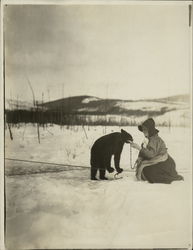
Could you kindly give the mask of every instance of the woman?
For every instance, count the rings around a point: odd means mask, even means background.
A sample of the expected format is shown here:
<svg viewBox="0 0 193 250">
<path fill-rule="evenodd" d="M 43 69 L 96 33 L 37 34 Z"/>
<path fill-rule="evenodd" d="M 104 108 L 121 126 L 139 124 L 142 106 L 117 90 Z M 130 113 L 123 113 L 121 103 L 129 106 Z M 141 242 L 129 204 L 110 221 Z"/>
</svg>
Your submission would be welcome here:
<svg viewBox="0 0 193 250">
<path fill-rule="evenodd" d="M 158 135 L 159 130 L 155 129 L 155 123 L 153 119 L 149 117 L 145 122 L 138 126 L 138 129 L 143 132 L 145 137 L 148 138 L 148 143 L 146 147 L 143 143 L 140 148 L 138 144 L 131 142 L 131 146 L 139 151 L 138 159 L 136 161 L 136 176 L 138 180 L 146 180 L 150 183 L 162 183 L 169 184 L 173 181 L 178 180 L 183 180 L 183 177 L 179 175 L 176 170 L 176 166 L 174 161 L 171 157 L 167 152 L 166 146 L 164 142 Z"/>
</svg>

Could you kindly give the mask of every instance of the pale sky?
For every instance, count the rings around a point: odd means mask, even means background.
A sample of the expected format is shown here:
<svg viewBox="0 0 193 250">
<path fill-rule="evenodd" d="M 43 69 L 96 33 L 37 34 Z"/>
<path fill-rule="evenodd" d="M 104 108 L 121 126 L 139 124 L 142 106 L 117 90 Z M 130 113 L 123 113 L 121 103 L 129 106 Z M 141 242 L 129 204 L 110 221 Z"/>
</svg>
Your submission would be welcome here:
<svg viewBox="0 0 193 250">
<path fill-rule="evenodd" d="M 6 98 L 18 98 L 19 100 L 32 101 L 32 95 L 27 79 L 29 79 L 34 90 L 36 99 L 41 99 L 44 92 L 44 101 L 52 100 L 75 95 L 90 95 L 105 98 L 132 99 L 151 98 L 162 97 L 179 94 L 190 93 L 190 28 L 188 24 L 188 5 L 140 5 L 61 5 L 57 6 L 9 5 L 4 8 L 5 39 L 6 49 L 6 80 L 5 84 Z"/>
</svg>

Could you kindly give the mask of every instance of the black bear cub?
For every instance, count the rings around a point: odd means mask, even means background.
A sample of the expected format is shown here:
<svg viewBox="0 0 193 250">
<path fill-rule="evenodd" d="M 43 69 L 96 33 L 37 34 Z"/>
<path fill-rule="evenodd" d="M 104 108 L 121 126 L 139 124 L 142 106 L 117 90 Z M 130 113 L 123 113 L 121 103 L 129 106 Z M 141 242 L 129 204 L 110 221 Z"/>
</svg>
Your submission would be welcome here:
<svg viewBox="0 0 193 250">
<path fill-rule="evenodd" d="M 125 131 L 126 130 L 121 129 L 121 132 L 116 132 L 103 136 L 96 140 L 91 149 L 91 157 L 90 161 L 91 167 L 91 180 L 97 180 L 96 176 L 97 172 L 98 169 L 99 171 L 99 175 L 101 180 L 107 180 L 106 176 L 105 175 L 106 170 L 110 173 L 111 173 L 115 170 L 111 166 L 111 158 L 113 154 L 114 156 L 114 162 L 115 168 L 118 173 L 120 173 L 124 170 L 119 166 L 120 162 L 120 158 L 124 143 L 129 143 L 129 141 L 133 141 L 133 139 L 131 135 Z"/>
</svg>

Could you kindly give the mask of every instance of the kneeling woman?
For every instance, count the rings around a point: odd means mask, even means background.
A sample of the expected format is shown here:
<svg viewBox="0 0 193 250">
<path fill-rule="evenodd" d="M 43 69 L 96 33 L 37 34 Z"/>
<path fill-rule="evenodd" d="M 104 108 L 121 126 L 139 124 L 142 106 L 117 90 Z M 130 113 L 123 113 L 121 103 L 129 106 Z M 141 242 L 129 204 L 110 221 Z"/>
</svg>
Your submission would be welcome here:
<svg viewBox="0 0 193 250">
<path fill-rule="evenodd" d="M 166 146 L 164 142 L 158 135 L 159 130 L 155 129 L 155 123 L 153 119 L 149 118 L 141 125 L 137 128 L 142 132 L 143 132 L 145 137 L 148 138 L 148 143 L 146 146 L 142 143 L 141 147 L 135 143 L 131 143 L 131 146 L 136 149 L 139 150 L 139 154 L 135 164 L 136 168 L 136 176 L 138 180 L 146 180 L 151 183 L 164 183 L 169 184 L 173 181 L 178 180 L 183 180 L 183 177 L 177 173 L 175 163 L 171 156 L 167 152 Z"/>
</svg>

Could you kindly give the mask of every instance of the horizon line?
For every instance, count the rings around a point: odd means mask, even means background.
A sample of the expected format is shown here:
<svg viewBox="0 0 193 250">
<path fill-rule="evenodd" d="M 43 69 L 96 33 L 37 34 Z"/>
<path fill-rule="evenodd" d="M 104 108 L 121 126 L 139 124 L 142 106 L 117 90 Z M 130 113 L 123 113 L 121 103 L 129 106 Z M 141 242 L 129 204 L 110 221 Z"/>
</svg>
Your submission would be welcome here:
<svg viewBox="0 0 193 250">
<path fill-rule="evenodd" d="M 190 93 L 183 93 L 181 94 L 176 94 L 168 96 L 158 97 L 150 98 L 152 97 L 147 98 L 131 99 L 112 98 L 107 97 L 107 98 L 98 97 L 98 96 L 82 94 L 83 95 L 72 95 L 74 96 L 69 95 L 65 97 L 60 98 L 51 100 L 45 102 L 43 103 L 47 103 L 61 100 L 70 98 L 79 97 L 91 98 L 95 98 L 103 100 L 112 100 L 129 101 L 134 101 L 153 100 L 165 99 L 173 97 L 182 96 L 186 96 L 184 95 L 190 96 Z M 25 102 L 30 102 L 34 100 L 24 100 L 16 98 L 8 98 L 4 97 L 4 100 L 8 101 L 9 100 Z M 36 102 L 42 102 L 42 100 L 36 100 Z"/>
</svg>

